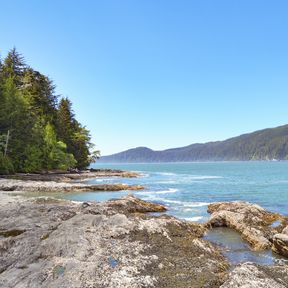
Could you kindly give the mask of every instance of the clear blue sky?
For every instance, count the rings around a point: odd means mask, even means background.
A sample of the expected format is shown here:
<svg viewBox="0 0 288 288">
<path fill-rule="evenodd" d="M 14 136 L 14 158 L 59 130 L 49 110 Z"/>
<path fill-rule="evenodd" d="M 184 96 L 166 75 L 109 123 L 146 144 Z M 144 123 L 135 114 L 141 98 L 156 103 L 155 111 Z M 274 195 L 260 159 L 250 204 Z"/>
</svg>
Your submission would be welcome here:
<svg viewBox="0 0 288 288">
<path fill-rule="evenodd" d="M 104 155 L 138 146 L 146 146 L 157 150 L 213 140 L 220 140 L 255 130 L 288 123 L 288 1 L 254 0 L 189 0 L 185 1 L 153 0 L 78 1 L 0 0 L 0 46 L 2 58 L 13 45 L 24 55 L 29 65 L 54 79 L 59 94 L 70 97 L 79 121 L 86 125 L 93 135 L 93 140 Z"/>
</svg>

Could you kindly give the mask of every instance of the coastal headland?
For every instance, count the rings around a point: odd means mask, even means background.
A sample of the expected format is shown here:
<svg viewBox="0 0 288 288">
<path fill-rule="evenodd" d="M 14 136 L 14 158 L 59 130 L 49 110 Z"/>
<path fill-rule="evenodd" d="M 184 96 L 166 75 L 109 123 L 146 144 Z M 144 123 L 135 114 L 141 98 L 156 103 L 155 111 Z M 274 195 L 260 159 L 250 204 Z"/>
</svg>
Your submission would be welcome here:
<svg viewBox="0 0 288 288">
<path fill-rule="evenodd" d="M 68 193 L 72 191 L 111 191 L 119 189 L 130 190 L 144 189 L 138 185 L 126 187 L 122 184 L 100 185 L 91 185 L 80 183 L 82 179 L 101 177 L 119 177 L 119 183 L 122 177 L 140 177 L 136 173 L 117 170 L 96 170 L 77 173 L 21 174 L 0 178 L 0 287 L 38 287 L 134 287 L 246 287 L 269 287 L 277 288 L 288 287 L 288 265 L 263 266 L 248 262 L 233 267 L 223 255 L 221 249 L 203 238 L 206 232 L 214 227 L 229 227 L 239 232 L 244 240 L 248 241 L 254 250 L 270 249 L 288 258 L 288 219 L 280 214 L 272 213 L 255 204 L 244 202 L 225 202 L 209 204 L 208 211 L 212 215 L 207 223 L 183 221 L 165 214 L 167 207 L 156 203 L 146 202 L 131 195 L 103 202 L 77 202 L 47 197 L 22 197 L 27 192 L 55 192 L 60 190 Z"/>
</svg>

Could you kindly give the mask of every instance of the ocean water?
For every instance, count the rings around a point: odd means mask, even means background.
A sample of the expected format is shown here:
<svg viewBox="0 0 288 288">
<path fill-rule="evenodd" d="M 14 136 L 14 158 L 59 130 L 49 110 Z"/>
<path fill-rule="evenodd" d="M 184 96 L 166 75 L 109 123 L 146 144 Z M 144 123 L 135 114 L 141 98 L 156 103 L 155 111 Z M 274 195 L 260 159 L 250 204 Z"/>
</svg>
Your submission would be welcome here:
<svg viewBox="0 0 288 288">
<path fill-rule="evenodd" d="M 134 195 L 143 199 L 166 205 L 168 209 L 168 214 L 190 221 L 203 222 L 208 219 L 207 208 L 208 204 L 213 202 L 241 200 L 256 203 L 271 211 L 280 213 L 288 216 L 288 161 L 278 162 L 261 162 L 215 162 L 136 164 L 95 164 L 93 168 L 105 168 L 120 169 L 140 172 L 143 177 L 135 178 L 100 178 L 87 180 L 86 183 L 115 183 L 140 184 L 146 186 L 144 191 L 132 191 Z M 274 263 L 279 258 L 270 252 L 258 253 L 252 252 L 246 244 L 234 232 L 227 229 L 214 229 L 205 238 L 221 246 L 221 240 L 223 245 L 223 250 L 233 263 L 237 263 L 250 260 L 254 262 L 270 264 Z M 78 201 L 104 201 L 108 199 L 120 197 L 131 193 L 131 191 L 124 191 L 120 192 L 103 192 L 98 193 L 92 192 L 66 194 L 65 198 Z"/>
<path fill-rule="evenodd" d="M 207 205 L 212 202 L 241 200 L 256 203 L 271 211 L 278 212 L 288 216 L 288 161 L 278 162 L 266 162 L 222 162 L 180 163 L 142 164 L 94 164 L 93 168 L 104 168 L 121 169 L 140 172 L 143 176 L 139 178 L 101 178 L 88 180 L 87 183 L 115 183 L 140 184 L 145 186 L 145 190 L 132 192 L 137 196 L 143 199 L 163 204 L 169 208 L 169 213 L 177 217 L 193 221 L 205 221 L 209 215 L 207 213 Z M 131 191 L 123 191 L 125 192 L 82 193 L 70 195 L 67 197 L 75 200 L 86 201 L 102 201 L 131 193 Z"/>
</svg>

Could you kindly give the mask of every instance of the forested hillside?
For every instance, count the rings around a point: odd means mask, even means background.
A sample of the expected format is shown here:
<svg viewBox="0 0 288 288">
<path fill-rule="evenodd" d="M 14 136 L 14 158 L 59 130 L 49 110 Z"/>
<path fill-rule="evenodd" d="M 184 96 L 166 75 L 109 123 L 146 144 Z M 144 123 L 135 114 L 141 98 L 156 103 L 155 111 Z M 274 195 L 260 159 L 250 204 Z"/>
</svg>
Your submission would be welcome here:
<svg viewBox="0 0 288 288">
<path fill-rule="evenodd" d="M 72 109 L 72 104 L 68 98 L 60 98 L 55 93 L 55 86 L 51 80 L 47 77 L 26 64 L 22 56 L 13 48 L 8 54 L 6 58 L 0 61 L 0 174 L 18 172 L 33 172 L 57 169 L 65 170 L 72 167 L 84 168 L 94 161 L 97 156 L 97 152 L 92 152 L 93 147 L 90 136 L 89 131 L 79 123 L 76 119 Z"/>
<path fill-rule="evenodd" d="M 201 144 L 194 144 L 184 147 L 171 149 L 160 151 L 154 151 L 144 147 L 140 147 L 104 157 L 100 157 L 102 162 L 177 162 L 200 161 L 224 161 L 255 160 L 271 160 L 275 159 L 280 160 L 288 160 L 288 125 L 266 129 L 228 139 L 224 141 L 212 142 Z"/>
</svg>

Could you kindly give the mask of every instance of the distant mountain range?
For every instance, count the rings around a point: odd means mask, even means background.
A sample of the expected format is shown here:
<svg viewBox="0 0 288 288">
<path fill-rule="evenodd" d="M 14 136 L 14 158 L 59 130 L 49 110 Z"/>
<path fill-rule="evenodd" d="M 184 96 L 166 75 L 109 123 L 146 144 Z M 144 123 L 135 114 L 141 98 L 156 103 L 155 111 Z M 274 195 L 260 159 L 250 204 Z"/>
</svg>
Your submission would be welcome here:
<svg viewBox="0 0 288 288">
<path fill-rule="evenodd" d="M 202 144 L 193 144 L 188 146 L 160 151 L 155 151 L 145 147 L 139 147 L 108 156 L 104 156 L 100 158 L 99 162 L 120 163 L 162 162 L 178 162 L 201 161 L 229 161 L 252 160 L 288 160 L 288 125 L 278 127 L 266 129 L 228 139 L 224 141 L 210 142 Z"/>
</svg>

